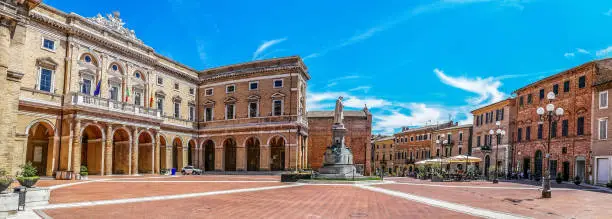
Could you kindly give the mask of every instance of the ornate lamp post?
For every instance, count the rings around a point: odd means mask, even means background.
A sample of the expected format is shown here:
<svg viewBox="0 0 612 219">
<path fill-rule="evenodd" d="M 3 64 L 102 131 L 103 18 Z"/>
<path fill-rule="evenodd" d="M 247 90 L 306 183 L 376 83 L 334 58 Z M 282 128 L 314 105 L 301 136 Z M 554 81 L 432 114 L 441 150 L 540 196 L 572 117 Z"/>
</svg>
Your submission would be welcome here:
<svg viewBox="0 0 612 219">
<path fill-rule="evenodd" d="M 489 132 L 490 135 L 497 134 L 496 137 L 497 144 L 496 148 L 495 157 L 495 175 L 493 181 L 494 185 L 498 183 L 498 157 L 499 145 L 501 141 L 501 139 L 505 134 L 505 130 L 502 130 L 500 127 L 500 121 L 497 121 L 496 124 L 497 128 L 498 127 L 496 131 L 495 132 L 492 128 Z M 487 171 L 489 170 L 484 170 Z"/>
<path fill-rule="evenodd" d="M 547 93 L 547 98 L 549 102 L 546 106 L 546 108 L 540 107 L 536 111 L 540 118 L 539 124 L 542 124 L 544 122 L 548 122 L 547 150 L 546 156 L 546 161 L 547 163 L 543 178 L 542 189 L 542 198 L 551 198 L 550 169 L 550 148 L 552 121 L 558 121 L 564 113 L 564 110 L 560 107 L 555 109 L 554 103 L 552 103 L 555 98 L 555 94 L 552 92 Z"/>
<path fill-rule="evenodd" d="M 439 138 L 441 139 L 436 140 L 436 144 L 438 144 L 440 150 L 444 148 L 445 149 L 447 149 L 442 146 L 445 146 L 449 143 L 448 140 L 444 139 L 444 137 Z M 441 152 L 440 153 L 438 156 L 440 167 L 440 174 L 442 174 L 442 158 L 443 156 Z M 446 152 L 446 151 L 447 150 L 443 151 Z"/>
</svg>

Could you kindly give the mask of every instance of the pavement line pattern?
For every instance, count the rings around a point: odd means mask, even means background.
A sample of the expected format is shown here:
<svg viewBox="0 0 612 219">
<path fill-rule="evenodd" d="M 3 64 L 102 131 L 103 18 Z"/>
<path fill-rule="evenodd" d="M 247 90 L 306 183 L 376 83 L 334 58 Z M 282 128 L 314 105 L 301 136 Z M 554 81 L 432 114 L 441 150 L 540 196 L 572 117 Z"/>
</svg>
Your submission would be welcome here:
<svg viewBox="0 0 612 219">
<path fill-rule="evenodd" d="M 110 183 L 235 183 L 233 182 L 240 183 L 262 183 L 279 182 L 277 179 L 276 181 L 270 180 L 264 181 L 260 180 L 256 181 L 225 181 L 203 180 L 152 180 L 128 180 L 124 181 L 118 180 L 114 180 L 112 181 L 105 181 L 103 182 Z"/>
<path fill-rule="evenodd" d="M 527 217 L 518 215 L 478 208 L 460 204 L 424 197 L 396 191 L 380 188 L 363 185 L 355 185 L 356 187 L 371 191 L 377 192 L 414 201 L 432 206 L 446 209 L 462 213 L 485 218 L 515 219 L 522 218 L 529 218 Z"/>
<path fill-rule="evenodd" d="M 156 196 L 149 197 L 131 198 L 110 200 L 96 201 L 80 202 L 72 203 L 56 204 L 52 204 L 44 206 L 33 207 L 32 210 L 40 210 L 51 209 L 66 208 L 83 207 L 103 205 L 120 204 L 143 202 L 154 201 L 181 199 L 208 196 L 229 194 L 258 191 L 278 189 L 296 187 L 302 185 L 296 184 L 289 184 L 291 185 L 274 186 L 254 188 L 241 189 L 227 190 L 208 192 L 185 194 L 174 195 Z"/>
<path fill-rule="evenodd" d="M 466 188 L 487 189 L 496 189 L 517 190 L 541 190 L 541 187 L 537 187 L 529 185 L 531 187 L 520 187 L 488 186 L 470 186 L 448 185 L 426 184 L 415 183 L 397 182 L 396 182 L 392 184 L 396 184 L 406 185 L 421 186 L 439 187 L 458 188 Z M 551 190 L 563 191 L 566 190 L 568 191 L 572 190 L 576 190 L 578 189 L 564 188 L 552 188 Z M 583 190 L 592 190 L 590 189 L 580 189 Z M 594 190 L 596 189 L 591 189 Z"/>
<path fill-rule="evenodd" d="M 97 182 L 110 181 L 110 179 L 101 179 L 99 180 L 90 180 L 78 182 L 65 184 L 63 184 L 47 187 L 50 189 L 48 190 L 53 190 L 66 187 L 77 185 L 90 183 Z"/>
</svg>

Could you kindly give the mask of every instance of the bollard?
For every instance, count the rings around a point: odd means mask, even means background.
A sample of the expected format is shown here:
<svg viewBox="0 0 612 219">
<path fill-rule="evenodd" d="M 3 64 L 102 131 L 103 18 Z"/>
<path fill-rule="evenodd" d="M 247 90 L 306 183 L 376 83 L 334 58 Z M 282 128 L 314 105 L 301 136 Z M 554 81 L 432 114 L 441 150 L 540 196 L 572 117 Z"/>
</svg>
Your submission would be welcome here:
<svg viewBox="0 0 612 219">
<path fill-rule="evenodd" d="M 22 186 L 15 188 L 15 193 L 16 191 L 19 195 L 18 206 L 18 211 L 25 211 L 26 193 L 26 187 Z"/>
</svg>

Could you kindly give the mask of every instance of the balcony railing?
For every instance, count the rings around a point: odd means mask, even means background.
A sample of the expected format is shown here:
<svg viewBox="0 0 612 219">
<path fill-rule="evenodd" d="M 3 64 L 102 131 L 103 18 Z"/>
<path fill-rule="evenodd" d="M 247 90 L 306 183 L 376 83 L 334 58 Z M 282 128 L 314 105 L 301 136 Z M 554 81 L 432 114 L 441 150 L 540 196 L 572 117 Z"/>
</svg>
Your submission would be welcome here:
<svg viewBox="0 0 612 219">
<path fill-rule="evenodd" d="M 491 151 L 491 146 L 485 145 L 484 145 L 480 147 L 480 150 L 483 151 Z"/>
<path fill-rule="evenodd" d="M 77 106 L 82 106 L 94 108 L 107 111 L 110 113 L 114 113 L 116 112 L 138 116 L 150 118 L 155 119 L 161 119 L 161 115 L 157 109 L 150 108 L 146 108 L 142 106 L 127 103 L 103 98 L 80 93 L 72 93 L 71 104 Z"/>
</svg>

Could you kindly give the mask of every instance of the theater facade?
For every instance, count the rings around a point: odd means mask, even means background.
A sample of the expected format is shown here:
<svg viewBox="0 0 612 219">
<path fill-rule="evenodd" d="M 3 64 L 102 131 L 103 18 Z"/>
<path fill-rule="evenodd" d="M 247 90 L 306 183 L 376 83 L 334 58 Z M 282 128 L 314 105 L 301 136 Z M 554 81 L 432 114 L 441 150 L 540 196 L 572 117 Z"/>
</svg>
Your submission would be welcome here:
<svg viewBox="0 0 612 219">
<path fill-rule="evenodd" d="M 192 165 L 208 171 L 276 171 L 302 168 L 307 161 L 308 122 L 305 116 L 307 82 L 310 78 L 306 66 L 298 56 L 243 63 L 205 70 L 196 70 L 161 55 L 137 38 L 134 31 L 126 28 L 118 13 L 88 17 L 60 11 L 39 1 L 1 1 L 0 26 L 0 95 L 4 104 L 0 104 L 0 167 L 13 174 L 18 171 L 19 165 L 30 162 L 39 170 L 39 174 L 50 176 L 59 171 L 72 171 L 77 174 L 85 166 L 91 175 L 138 174 L 158 173 L 162 170 Z"/>
</svg>

